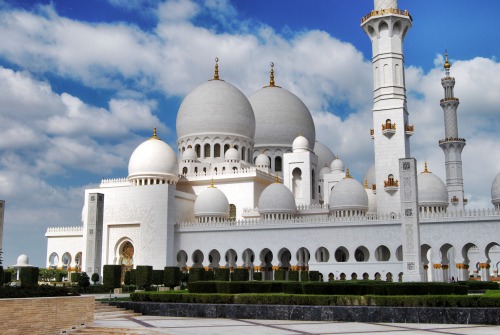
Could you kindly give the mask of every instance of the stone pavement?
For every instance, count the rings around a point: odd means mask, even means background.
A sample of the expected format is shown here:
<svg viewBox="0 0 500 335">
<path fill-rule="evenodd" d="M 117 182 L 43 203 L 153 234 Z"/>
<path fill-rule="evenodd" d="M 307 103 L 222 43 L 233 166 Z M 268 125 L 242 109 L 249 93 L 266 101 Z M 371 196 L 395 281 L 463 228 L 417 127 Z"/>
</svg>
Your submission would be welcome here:
<svg viewBox="0 0 500 335">
<path fill-rule="evenodd" d="M 369 323 L 324 322 L 312 321 L 260 320 L 224 319 L 190 318 L 147 316 L 138 315 L 130 311 L 125 311 L 96 302 L 96 314 L 94 326 L 76 330 L 70 334 L 113 334 L 127 335 L 131 334 L 146 335 L 168 334 L 173 335 L 215 335 L 236 333 L 240 335 L 254 334 L 287 335 L 346 334 L 353 335 L 376 334 L 398 334 L 409 335 L 422 334 L 429 335 L 436 334 L 459 335 L 481 335 L 500 334 L 500 326 L 472 325 L 417 324 L 391 324 Z"/>
</svg>

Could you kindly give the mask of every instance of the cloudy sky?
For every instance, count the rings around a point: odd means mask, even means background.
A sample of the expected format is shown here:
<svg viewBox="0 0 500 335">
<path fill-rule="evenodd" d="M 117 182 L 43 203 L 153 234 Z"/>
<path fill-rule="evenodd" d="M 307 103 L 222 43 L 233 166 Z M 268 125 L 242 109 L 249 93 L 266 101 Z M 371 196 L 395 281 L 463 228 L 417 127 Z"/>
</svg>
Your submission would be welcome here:
<svg viewBox="0 0 500 335">
<path fill-rule="evenodd" d="M 27 253 L 34 265 L 45 266 L 47 226 L 80 226 L 84 189 L 97 186 L 102 178 L 126 177 L 129 154 L 158 126 L 160 137 L 176 148 L 175 119 L 182 98 L 192 89 L 212 76 L 215 56 L 220 58 L 220 75 L 248 95 L 268 83 L 269 62 L 275 62 L 277 84 L 293 92 L 303 100 L 312 112 L 317 127 L 317 139 L 327 145 L 346 162 L 358 180 L 373 162 L 373 144 L 370 138 L 372 97 L 371 44 L 360 27 L 360 18 L 372 10 L 373 0 L 302 1 L 158 0 L 54 0 L 50 1 L 0 0 L 0 199 L 6 200 L 4 236 L 4 265 L 12 265 L 20 253 Z M 456 79 L 456 96 L 462 100 L 459 109 L 459 134 L 468 140 L 463 155 L 465 188 L 470 208 L 490 207 L 490 183 L 500 170 L 499 121 L 500 92 L 500 47 L 496 22 L 500 1 L 475 0 L 473 11 L 468 0 L 399 0 L 400 8 L 409 10 L 415 22 L 405 42 L 406 76 L 410 119 L 417 129 L 411 140 L 411 152 L 422 170 L 424 161 L 428 161 L 430 170 L 444 179 L 444 157 L 437 140 L 444 138 L 443 114 L 438 102 L 443 95 L 441 83 L 444 50 L 448 49 L 453 63 L 452 74 Z"/>
</svg>

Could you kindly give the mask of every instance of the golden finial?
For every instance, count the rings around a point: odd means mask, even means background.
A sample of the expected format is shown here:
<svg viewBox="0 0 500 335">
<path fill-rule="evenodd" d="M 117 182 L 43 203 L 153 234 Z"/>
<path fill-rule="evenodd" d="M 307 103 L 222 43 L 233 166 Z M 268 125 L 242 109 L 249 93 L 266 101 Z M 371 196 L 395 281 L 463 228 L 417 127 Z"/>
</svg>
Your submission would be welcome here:
<svg viewBox="0 0 500 335">
<path fill-rule="evenodd" d="M 215 62 L 215 67 L 214 78 L 212 79 L 216 80 L 219 80 L 218 62 L 219 60 L 217 56 L 215 59 L 216 64 Z"/>
<path fill-rule="evenodd" d="M 426 161 L 424 164 L 424 169 L 423 173 L 430 173 L 430 171 L 428 171 L 428 166 Z"/>
<path fill-rule="evenodd" d="M 367 177 L 366 179 L 365 177 L 364 185 L 365 189 L 368 189 L 369 188 L 368 183 Z"/>
<path fill-rule="evenodd" d="M 274 74 L 274 64 L 272 61 L 270 64 L 271 68 L 270 73 L 270 82 L 269 86 L 272 87 L 276 86 L 275 85 Z"/>
<path fill-rule="evenodd" d="M 153 129 L 153 136 L 149 139 L 154 139 L 159 140 L 159 138 L 157 136 L 157 129 L 155 126 Z"/>
<path fill-rule="evenodd" d="M 346 174 L 345 178 L 350 179 L 348 178 L 352 178 L 350 174 L 350 171 L 348 167 L 346 170 Z"/>
<path fill-rule="evenodd" d="M 277 173 L 276 172 L 275 179 L 275 183 L 279 183 L 279 177 Z"/>
<path fill-rule="evenodd" d="M 444 68 L 447 70 L 449 70 L 451 66 L 451 65 L 448 58 L 448 53 L 446 49 L 445 54 L 445 61 Z"/>
<path fill-rule="evenodd" d="M 211 184 L 210 184 L 209 188 L 215 188 L 214 183 L 213 177 L 211 180 Z"/>
</svg>

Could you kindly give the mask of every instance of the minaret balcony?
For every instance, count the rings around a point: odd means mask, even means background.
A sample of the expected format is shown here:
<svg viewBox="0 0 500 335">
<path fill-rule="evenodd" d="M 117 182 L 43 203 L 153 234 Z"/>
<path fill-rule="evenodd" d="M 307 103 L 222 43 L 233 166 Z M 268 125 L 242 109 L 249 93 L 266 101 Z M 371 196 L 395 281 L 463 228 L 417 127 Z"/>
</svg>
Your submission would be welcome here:
<svg viewBox="0 0 500 335">
<path fill-rule="evenodd" d="M 445 143 L 448 142 L 461 142 L 465 143 L 467 141 L 463 138 L 459 138 L 449 137 L 451 138 L 446 138 L 442 140 L 439 140 L 439 144 Z"/>
<path fill-rule="evenodd" d="M 408 11 L 409 10 L 402 10 L 395 8 L 388 8 L 386 9 L 372 10 L 369 14 L 365 15 L 361 20 L 362 25 L 365 21 L 366 21 L 373 17 L 391 14 L 395 14 L 409 17 L 411 21 L 411 17 Z"/>
<path fill-rule="evenodd" d="M 448 97 L 450 98 L 445 98 L 440 100 L 441 103 L 451 101 L 459 101 L 459 99 L 454 97 Z"/>
<path fill-rule="evenodd" d="M 387 120 L 385 124 L 382 124 L 382 134 L 389 138 L 393 136 L 396 132 L 396 124 L 391 122 L 390 120 Z"/>
<path fill-rule="evenodd" d="M 405 134 L 408 136 L 412 136 L 414 133 L 414 125 L 411 125 L 411 126 L 407 124 L 405 124 Z"/>
<path fill-rule="evenodd" d="M 455 196 L 453 196 L 450 200 L 451 203 L 454 204 L 458 204 L 459 202 L 459 198 Z"/>
<path fill-rule="evenodd" d="M 384 190 L 387 192 L 394 192 L 398 190 L 399 186 L 398 180 L 395 180 L 391 178 L 390 178 L 386 181 L 384 181 Z"/>
<path fill-rule="evenodd" d="M 370 135 L 371 139 L 374 139 L 374 129 L 370 129 Z"/>
</svg>

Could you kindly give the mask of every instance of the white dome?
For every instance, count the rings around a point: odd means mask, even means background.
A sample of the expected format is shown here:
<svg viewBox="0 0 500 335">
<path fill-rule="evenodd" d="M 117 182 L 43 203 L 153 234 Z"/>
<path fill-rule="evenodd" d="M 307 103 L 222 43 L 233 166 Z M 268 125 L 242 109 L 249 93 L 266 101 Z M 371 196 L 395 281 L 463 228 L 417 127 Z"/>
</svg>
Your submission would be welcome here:
<svg viewBox="0 0 500 335">
<path fill-rule="evenodd" d="M 442 180 L 437 176 L 429 172 L 423 172 L 418 175 L 417 181 L 418 187 L 418 200 L 419 206 L 430 207 L 430 206 L 447 207 L 448 205 L 448 192 L 446 186 Z"/>
<path fill-rule="evenodd" d="M 374 184 L 376 184 L 375 165 L 372 165 L 365 173 L 362 180 L 364 186 L 365 180 L 367 183 L 369 188 L 371 189 Z"/>
<path fill-rule="evenodd" d="M 277 146 L 290 148 L 295 137 L 301 134 L 306 137 L 309 143 L 309 150 L 312 150 L 315 142 L 315 125 L 309 110 L 299 98 L 287 90 L 275 86 L 273 87 L 266 87 L 259 90 L 252 94 L 249 98 L 250 103 L 254 109 L 256 123 L 255 136 L 255 143 L 256 147 L 262 147 Z"/>
<path fill-rule="evenodd" d="M 23 254 L 19 255 L 21 256 L 18 256 L 16 265 L 14 266 L 19 266 L 24 267 L 22 266 L 26 267 L 31 266 L 29 263 L 29 259 L 27 255 Z"/>
<path fill-rule="evenodd" d="M 318 157 L 318 166 L 321 170 L 324 167 L 329 167 L 332 162 L 335 158 L 335 156 L 331 150 L 326 146 L 316 140 L 314 148 L 314 152 Z"/>
<path fill-rule="evenodd" d="M 182 160 L 185 161 L 196 161 L 198 158 L 196 153 L 194 149 L 190 147 L 188 147 L 184 152 L 182 155 Z"/>
<path fill-rule="evenodd" d="M 301 135 L 297 137 L 296 137 L 293 142 L 292 147 L 293 152 L 304 152 L 309 151 L 309 142 L 306 137 L 305 137 Z"/>
<path fill-rule="evenodd" d="M 345 169 L 344 162 L 338 158 L 334 159 L 336 160 L 333 160 L 330 166 L 331 172 L 337 171 L 342 172 L 344 172 Z"/>
<path fill-rule="evenodd" d="M 500 203 L 500 172 L 495 178 L 493 182 L 491 187 L 491 191 L 492 203 L 495 204 L 495 205 Z"/>
<path fill-rule="evenodd" d="M 292 214 L 296 212 L 296 206 L 295 199 L 291 191 L 284 185 L 280 183 L 275 183 L 266 187 L 262 193 L 259 199 L 258 206 L 258 210 L 260 214 Z"/>
<path fill-rule="evenodd" d="M 211 186 L 201 192 L 198 196 L 195 202 L 194 207 L 194 213 L 195 217 L 229 217 L 229 203 L 227 198 L 223 192 L 217 188 Z"/>
<path fill-rule="evenodd" d="M 226 151 L 225 156 L 225 160 L 228 161 L 239 161 L 239 155 L 238 151 L 234 148 L 230 148 Z"/>
<path fill-rule="evenodd" d="M 256 166 L 263 167 L 269 167 L 270 165 L 269 158 L 267 155 L 263 154 L 259 154 L 256 158 L 255 163 Z"/>
<path fill-rule="evenodd" d="M 244 94 L 234 86 L 222 80 L 212 80 L 202 84 L 189 93 L 184 99 L 179 109 L 176 124 L 177 134 L 179 139 L 187 136 L 192 136 L 202 134 L 215 134 L 240 136 L 253 139 L 255 132 L 255 118 L 252 107 Z"/>
<path fill-rule="evenodd" d="M 130 158 L 128 167 L 129 177 L 130 178 L 142 176 L 177 175 L 177 161 L 176 154 L 170 146 L 161 140 L 155 138 L 151 138 L 142 143 L 135 149 Z"/>
<path fill-rule="evenodd" d="M 368 197 L 365 189 L 359 182 L 352 178 L 344 178 L 337 183 L 330 194 L 329 202 L 330 210 L 334 211 L 341 210 L 353 210 L 368 211 Z"/>
<path fill-rule="evenodd" d="M 324 167 L 320 170 L 319 174 L 319 178 L 320 180 L 324 179 L 324 175 L 327 174 L 329 174 L 331 171 L 329 167 Z"/>
</svg>

